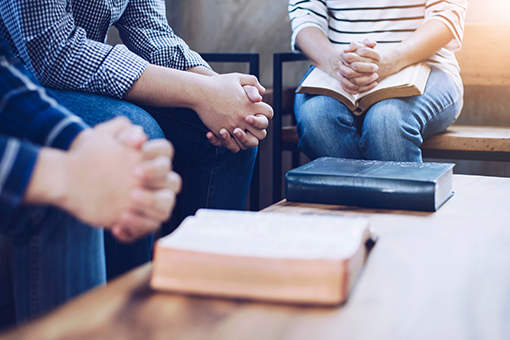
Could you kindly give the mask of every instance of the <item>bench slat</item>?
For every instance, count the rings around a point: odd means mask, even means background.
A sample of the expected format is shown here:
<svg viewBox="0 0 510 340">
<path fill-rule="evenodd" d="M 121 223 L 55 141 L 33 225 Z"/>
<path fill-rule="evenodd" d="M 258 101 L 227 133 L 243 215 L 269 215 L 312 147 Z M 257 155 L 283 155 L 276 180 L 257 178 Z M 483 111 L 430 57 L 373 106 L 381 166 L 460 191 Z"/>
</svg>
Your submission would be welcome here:
<svg viewBox="0 0 510 340">
<path fill-rule="evenodd" d="M 447 150 L 470 151 L 497 152 L 510 152 L 510 129 L 502 127 L 472 126 L 453 125 L 443 133 L 428 138 L 422 145 L 422 150 Z"/>
<path fill-rule="evenodd" d="M 428 138 L 422 145 L 422 150 L 442 150 L 480 152 L 501 152 L 510 153 L 510 129 L 502 127 L 472 126 L 453 125 L 443 133 Z M 287 126 L 282 128 L 282 142 L 296 144 L 299 140 L 297 135 L 295 126 Z"/>
</svg>

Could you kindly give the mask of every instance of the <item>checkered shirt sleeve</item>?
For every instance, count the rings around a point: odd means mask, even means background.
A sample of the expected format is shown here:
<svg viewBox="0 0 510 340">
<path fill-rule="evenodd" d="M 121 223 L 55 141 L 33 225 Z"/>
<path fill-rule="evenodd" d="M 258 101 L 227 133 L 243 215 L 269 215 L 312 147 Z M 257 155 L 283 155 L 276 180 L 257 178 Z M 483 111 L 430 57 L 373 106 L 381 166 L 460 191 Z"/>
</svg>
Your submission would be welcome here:
<svg viewBox="0 0 510 340">
<path fill-rule="evenodd" d="M 185 70 L 198 65 L 208 67 L 207 63 L 196 53 L 190 50 L 183 40 L 175 35 L 165 19 L 164 0 L 118 0 L 114 2 L 116 8 L 123 8 L 124 12 L 114 24 L 119 30 L 125 45 L 111 46 L 103 43 L 111 22 L 103 22 L 105 17 L 106 0 L 92 0 L 79 2 L 68 0 L 46 0 L 42 1 L 14 0 L 0 2 L 0 10 L 5 28 L 21 58 L 43 85 L 54 88 L 76 90 L 122 98 L 140 76 L 149 62 L 160 65 Z"/>
<path fill-rule="evenodd" d="M 192 51 L 184 41 L 174 33 L 172 29 L 168 24 L 165 11 L 164 1 L 158 0 L 130 0 L 125 12 L 115 25 L 118 29 L 121 38 L 128 48 L 153 64 L 183 70 L 198 66 L 210 67 L 201 57 L 198 53 Z"/>
</svg>

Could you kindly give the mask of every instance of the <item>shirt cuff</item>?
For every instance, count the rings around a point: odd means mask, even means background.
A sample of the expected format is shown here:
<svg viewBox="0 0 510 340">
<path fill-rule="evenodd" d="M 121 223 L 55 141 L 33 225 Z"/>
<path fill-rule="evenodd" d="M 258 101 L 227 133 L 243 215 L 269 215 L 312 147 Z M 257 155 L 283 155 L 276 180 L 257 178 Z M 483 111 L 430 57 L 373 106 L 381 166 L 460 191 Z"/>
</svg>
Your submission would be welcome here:
<svg viewBox="0 0 510 340">
<path fill-rule="evenodd" d="M 82 86 L 81 90 L 89 92 L 112 96 L 117 98 L 121 98 L 130 90 L 132 86 L 140 77 L 148 64 L 148 62 L 131 51 L 124 45 L 117 45 L 110 50 L 107 57 L 101 65 L 96 73 Z"/>
<path fill-rule="evenodd" d="M 38 114 L 36 118 L 32 121 L 27 133 L 27 135 L 35 137 L 30 139 L 36 144 L 49 147 L 65 150 L 67 150 L 78 134 L 89 127 L 77 116 L 71 113 L 65 108 L 59 105 L 54 106 L 49 106 Z"/>
<path fill-rule="evenodd" d="M 3 174 L 3 186 L 0 192 L 0 198 L 1 204 L 14 208 L 20 205 L 30 182 L 40 149 L 40 147 L 29 143 L 24 143 L 17 139 L 13 138 L 8 138 L 2 157 L 2 165 L 6 173 Z"/>
</svg>

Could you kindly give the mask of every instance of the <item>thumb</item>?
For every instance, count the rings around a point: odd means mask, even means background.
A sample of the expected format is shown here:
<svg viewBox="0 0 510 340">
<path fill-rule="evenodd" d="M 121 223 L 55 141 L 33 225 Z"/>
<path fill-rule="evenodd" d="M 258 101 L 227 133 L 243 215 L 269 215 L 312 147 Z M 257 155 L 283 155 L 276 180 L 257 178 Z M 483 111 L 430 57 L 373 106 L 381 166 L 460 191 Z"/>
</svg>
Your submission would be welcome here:
<svg viewBox="0 0 510 340">
<path fill-rule="evenodd" d="M 359 48 L 363 47 L 364 46 L 360 43 L 355 41 L 353 42 L 351 42 L 347 48 L 343 50 L 346 53 L 354 52 Z"/>
<path fill-rule="evenodd" d="M 262 97 L 257 88 L 253 86 L 249 85 L 248 85 L 243 86 L 243 87 L 248 97 L 253 103 L 257 103 L 262 101 Z"/>
<path fill-rule="evenodd" d="M 137 125 L 132 125 L 120 131 L 117 135 L 119 140 L 126 145 L 131 147 L 135 149 L 141 149 L 144 144 L 148 139 L 147 135 L 144 132 L 142 127 Z"/>
<path fill-rule="evenodd" d="M 112 135 L 117 137 L 122 131 L 129 128 L 133 125 L 129 119 L 123 116 L 120 116 L 105 122 L 97 125 L 93 128 L 97 131 Z"/>
<path fill-rule="evenodd" d="M 377 44 L 377 42 L 371 39 L 366 38 L 366 39 L 363 40 L 363 45 L 364 43 L 367 47 L 374 48 Z"/>
<path fill-rule="evenodd" d="M 240 81 L 242 86 L 249 85 L 256 87 L 258 89 L 259 93 L 263 93 L 265 92 L 265 88 L 261 85 L 256 77 L 252 75 L 240 74 L 239 77 L 240 77 Z"/>
</svg>

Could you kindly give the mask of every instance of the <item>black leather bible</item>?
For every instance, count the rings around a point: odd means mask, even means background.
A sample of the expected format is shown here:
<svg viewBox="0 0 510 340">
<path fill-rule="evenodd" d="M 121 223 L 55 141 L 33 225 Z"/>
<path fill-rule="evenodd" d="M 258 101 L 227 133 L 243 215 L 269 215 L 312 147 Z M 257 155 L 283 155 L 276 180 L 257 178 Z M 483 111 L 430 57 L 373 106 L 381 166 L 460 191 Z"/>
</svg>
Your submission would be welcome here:
<svg viewBox="0 0 510 340">
<path fill-rule="evenodd" d="M 426 211 L 435 211 L 453 195 L 452 186 L 452 176 L 454 164 L 446 163 L 426 163 L 356 160 L 326 157 L 322 157 L 286 173 L 286 199 L 290 201 L 311 203 L 345 205 L 375 208 L 396 209 Z"/>
</svg>

